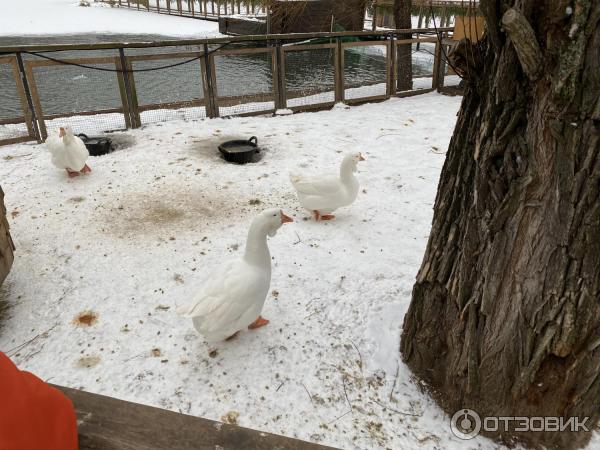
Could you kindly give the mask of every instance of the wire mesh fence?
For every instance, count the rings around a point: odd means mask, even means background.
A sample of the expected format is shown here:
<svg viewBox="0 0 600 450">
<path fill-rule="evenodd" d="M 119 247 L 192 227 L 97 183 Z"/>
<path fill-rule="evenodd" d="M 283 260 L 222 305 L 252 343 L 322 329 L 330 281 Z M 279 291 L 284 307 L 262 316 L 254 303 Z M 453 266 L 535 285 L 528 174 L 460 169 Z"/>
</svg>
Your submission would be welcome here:
<svg viewBox="0 0 600 450">
<path fill-rule="evenodd" d="M 32 94 L 35 111 L 40 123 L 40 130 L 43 137 L 56 132 L 60 126 L 70 126 L 75 133 L 95 133 L 126 128 L 123 106 L 125 100 L 119 87 L 119 60 L 113 57 L 100 57 L 96 58 L 71 58 L 63 60 L 80 66 L 65 64 L 49 60 L 26 60 L 25 65 Z"/>
<path fill-rule="evenodd" d="M 220 116 L 239 115 L 258 112 L 273 111 L 275 107 L 276 88 L 274 81 L 274 75 L 276 71 L 275 48 L 256 48 L 242 49 L 226 50 L 211 57 L 211 65 L 216 86 L 215 94 Z M 244 83 L 239 80 L 256 79 L 254 83 Z"/>
<path fill-rule="evenodd" d="M 161 53 L 163 54 L 126 56 L 129 66 L 134 72 L 129 75 L 135 88 L 137 107 L 140 125 L 176 119 L 190 120 L 199 119 L 207 117 L 205 98 L 206 85 L 205 80 L 205 65 L 203 52 L 186 52 L 177 54 Z M 186 63 L 173 67 L 162 68 L 176 63 Z"/>
<path fill-rule="evenodd" d="M 285 96 L 287 100 L 286 108 L 303 108 L 309 106 L 321 106 L 334 103 L 336 99 L 335 91 L 336 87 L 336 81 L 339 75 L 336 63 L 338 52 L 336 44 L 322 44 L 316 45 L 286 46 L 283 50 L 283 65 Z"/>
<path fill-rule="evenodd" d="M 33 131 L 30 119 L 27 118 L 28 114 L 28 107 L 26 102 L 22 84 L 19 78 L 16 57 L 2 57 L 0 60 L 0 96 L 1 102 L 0 113 L 0 141 L 15 142 L 26 140 L 33 136 Z"/>
<path fill-rule="evenodd" d="M 389 42 L 379 43 L 350 43 L 342 45 L 343 51 L 344 85 L 344 99 L 348 101 L 360 99 L 384 97 L 388 94 L 390 77 L 389 76 L 390 65 Z"/>
<path fill-rule="evenodd" d="M 35 50 L 15 50 L 16 56 L 0 57 L 0 145 L 28 140 L 42 141 L 60 126 L 70 126 L 75 133 L 96 134 L 171 120 L 195 120 L 211 117 L 270 113 L 281 108 L 300 110 L 328 107 L 339 101 L 354 103 L 387 98 L 396 94 L 396 78 L 400 63 L 393 49 L 408 45 L 411 55 L 413 90 L 441 86 L 446 73 L 444 45 L 437 35 L 424 36 L 400 43 L 393 35 L 381 33 L 375 36 L 352 37 L 344 42 L 341 37 L 319 38 L 320 43 L 298 39 L 294 41 L 262 39 L 247 42 L 242 39 L 165 42 L 131 48 L 111 47 L 93 44 L 79 44 L 68 47 L 52 45 Z M 18 65 L 18 54 L 24 58 L 22 66 Z"/>
</svg>

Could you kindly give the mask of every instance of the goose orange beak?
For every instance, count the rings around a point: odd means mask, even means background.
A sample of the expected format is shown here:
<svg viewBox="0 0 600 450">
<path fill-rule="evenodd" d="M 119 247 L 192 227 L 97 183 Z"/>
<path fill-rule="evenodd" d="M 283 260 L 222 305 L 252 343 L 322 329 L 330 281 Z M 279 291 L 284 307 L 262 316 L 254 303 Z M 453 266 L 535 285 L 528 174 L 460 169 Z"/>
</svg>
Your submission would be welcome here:
<svg viewBox="0 0 600 450">
<path fill-rule="evenodd" d="M 363 161 L 367 160 L 362 156 L 363 155 L 359 153 L 359 161 Z"/>
<path fill-rule="evenodd" d="M 285 214 L 283 211 L 280 211 L 281 220 L 282 224 L 293 222 L 293 219 Z"/>
<path fill-rule="evenodd" d="M 66 133 L 64 127 L 60 127 L 59 130 L 59 137 L 61 137 L 62 139 L 63 135 L 64 137 Z"/>
</svg>

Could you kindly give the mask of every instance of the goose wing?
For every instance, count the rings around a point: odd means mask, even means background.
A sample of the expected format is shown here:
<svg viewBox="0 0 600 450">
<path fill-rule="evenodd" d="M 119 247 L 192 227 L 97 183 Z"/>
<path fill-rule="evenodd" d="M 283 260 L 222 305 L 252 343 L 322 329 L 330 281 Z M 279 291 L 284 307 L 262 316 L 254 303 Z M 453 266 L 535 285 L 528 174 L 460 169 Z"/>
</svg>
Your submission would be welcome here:
<svg viewBox="0 0 600 450">
<path fill-rule="evenodd" d="M 241 260 L 228 263 L 223 266 L 210 277 L 193 303 L 179 307 L 177 313 L 186 317 L 203 317 L 210 320 L 219 319 L 214 321 L 216 326 L 220 326 L 219 322 L 226 322 L 235 320 L 244 314 L 254 301 L 264 300 L 264 290 L 263 281 L 267 278 L 260 274 L 258 269 Z"/>
</svg>

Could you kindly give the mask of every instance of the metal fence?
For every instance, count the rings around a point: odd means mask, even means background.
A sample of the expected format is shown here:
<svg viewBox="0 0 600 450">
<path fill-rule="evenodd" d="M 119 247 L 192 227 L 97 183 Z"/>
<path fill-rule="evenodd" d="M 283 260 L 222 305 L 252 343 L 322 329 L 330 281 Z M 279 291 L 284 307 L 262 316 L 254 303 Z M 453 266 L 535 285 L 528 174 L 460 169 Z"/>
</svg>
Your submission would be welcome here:
<svg viewBox="0 0 600 450">
<path fill-rule="evenodd" d="M 282 35 L 157 42 L 151 43 L 81 44 L 11 47 L 0 48 L 0 53 L 11 54 L 0 58 L 0 145 L 35 140 L 41 142 L 59 126 L 69 125 L 78 133 L 96 133 L 139 127 L 147 124 L 175 119 L 192 120 L 217 117 L 266 114 L 285 108 L 297 111 L 327 108 L 338 102 L 353 104 L 431 91 L 443 85 L 446 72 L 445 50 L 451 43 L 445 36 L 449 29 L 421 30 L 418 37 L 399 40 L 396 33 L 324 33 L 317 35 Z M 411 45 L 412 63 L 417 73 L 413 91 L 398 93 L 395 81 L 399 63 L 397 56 L 400 45 Z M 426 69 L 418 68 L 423 58 L 427 58 Z M 363 39 L 347 41 L 351 35 Z M 399 30 L 404 36 L 408 30 Z"/>
</svg>

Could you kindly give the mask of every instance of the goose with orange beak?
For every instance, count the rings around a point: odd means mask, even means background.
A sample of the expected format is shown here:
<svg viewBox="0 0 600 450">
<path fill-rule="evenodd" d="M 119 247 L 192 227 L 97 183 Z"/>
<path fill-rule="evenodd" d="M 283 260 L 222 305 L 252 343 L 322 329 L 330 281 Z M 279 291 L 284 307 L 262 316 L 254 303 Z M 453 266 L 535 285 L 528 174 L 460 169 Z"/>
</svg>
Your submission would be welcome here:
<svg viewBox="0 0 600 450">
<path fill-rule="evenodd" d="M 279 209 L 267 209 L 254 218 L 249 229 L 244 256 L 240 259 L 230 261 L 218 268 L 201 286 L 195 300 L 190 304 L 179 307 L 177 311 L 180 315 L 191 318 L 196 329 L 206 340 L 209 344 L 228 339 L 244 328 L 253 330 L 267 325 L 269 321 L 261 316 L 266 297 L 270 289 L 271 277 L 271 258 L 266 237 L 274 237 L 281 226 L 294 220 Z"/>
<path fill-rule="evenodd" d="M 358 163 L 366 160 L 360 152 L 347 154 L 343 159 L 340 168 L 339 176 L 326 174 L 313 176 L 307 176 L 290 173 L 290 180 L 297 193 L 298 199 L 301 205 L 313 214 L 316 221 L 323 220 L 330 220 L 336 218 L 331 213 L 341 207 L 350 205 L 355 201 L 359 188 L 359 182 L 355 175 Z"/>
<path fill-rule="evenodd" d="M 90 168 L 86 162 L 89 157 L 89 153 L 84 143 L 79 137 L 74 135 L 70 128 L 66 127 L 60 127 L 57 135 L 53 135 L 48 137 L 45 143 L 52 156 L 52 162 L 56 167 L 66 170 L 70 178 L 91 172 Z"/>
</svg>

